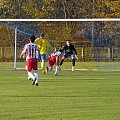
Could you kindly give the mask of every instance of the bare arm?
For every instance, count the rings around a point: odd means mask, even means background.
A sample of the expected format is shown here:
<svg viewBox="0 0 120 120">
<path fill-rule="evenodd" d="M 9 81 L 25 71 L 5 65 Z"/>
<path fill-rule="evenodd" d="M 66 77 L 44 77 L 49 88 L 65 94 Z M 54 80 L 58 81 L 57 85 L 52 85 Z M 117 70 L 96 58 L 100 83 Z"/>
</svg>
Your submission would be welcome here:
<svg viewBox="0 0 120 120">
<path fill-rule="evenodd" d="M 20 59 L 21 58 L 26 56 L 26 44 L 23 50 L 20 55 Z"/>
<path fill-rule="evenodd" d="M 25 58 L 26 53 L 23 51 L 25 50 L 23 50 L 20 55 L 20 59 L 21 58 L 24 56 Z"/>
</svg>

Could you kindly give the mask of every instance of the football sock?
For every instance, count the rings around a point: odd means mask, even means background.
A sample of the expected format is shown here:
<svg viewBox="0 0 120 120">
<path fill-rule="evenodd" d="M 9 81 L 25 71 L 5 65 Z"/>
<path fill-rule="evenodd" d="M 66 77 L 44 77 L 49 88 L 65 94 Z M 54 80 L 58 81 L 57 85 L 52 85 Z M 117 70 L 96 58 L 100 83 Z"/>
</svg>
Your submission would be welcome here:
<svg viewBox="0 0 120 120">
<path fill-rule="evenodd" d="M 34 73 L 34 75 L 36 79 L 35 83 L 38 83 L 38 73 Z"/>
<path fill-rule="evenodd" d="M 48 67 L 48 70 L 51 71 L 52 69 L 52 67 Z"/>
<path fill-rule="evenodd" d="M 41 65 L 42 70 L 44 66 L 44 62 L 42 60 Z"/>
<path fill-rule="evenodd" d="M 41 65 L 42 70 L 45 70 L 45 62 L 43 61 L 42 60 Z"/>
<path fill-rule="evenodd" d="M 63 64 L 64 60 L 63 58 L 60 63 L 60 66 Z"/>
<path fill-rule="evenodd" d="M 75 58 L 73 58 L 72 61 L 72 66 L 75 66 Z"/>
<path fill-rule="evenodd" d="M 35 76 L 30 72 L 28 72 L 28 76 L 34 80 L 35 78 Z"/>
<path fill-rule="evenodd" d="M 57 74 L 59 70 L 59 66 L 56 66 L 55 73 L 56 74 Z"/>
<path fill-rule="evenodd" d="M 74 66 L 72 66 L 72 71 L 74 71 Z"/>
</svg>

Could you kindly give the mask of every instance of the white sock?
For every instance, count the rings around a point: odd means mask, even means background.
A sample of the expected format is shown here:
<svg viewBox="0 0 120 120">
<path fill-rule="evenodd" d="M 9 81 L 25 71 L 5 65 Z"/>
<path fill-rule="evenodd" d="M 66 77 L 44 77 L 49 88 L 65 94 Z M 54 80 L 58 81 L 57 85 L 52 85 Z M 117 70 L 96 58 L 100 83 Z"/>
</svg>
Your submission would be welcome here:
<svg viewBox="0 0 120 120">
<path fill-rule="evenodd" d="M 38 73 L 34 73 L 34 75 L 36 79 L 35 84 L 38 83 Z"/>
<path fill-rule="evenodd" d="M 28 76 L 34 80 L 35 78 L 35 76 L 30 72 L 28 72 Z"/>
<path fill-rule="evenodd" d="M 57 74 L 59 70 L 59 66 L 56 66 L 55 73 L 56 74 Z"/>
<path fill-rule="evenodd" d="M 48 70 L 51 71 L 52 69 L 52 67 L 48 67 Z"/>
<path fill-rule="evenodd" d="M 72 71 L 74 71 L 74 66 L 72 66 Z"/>
</svg>

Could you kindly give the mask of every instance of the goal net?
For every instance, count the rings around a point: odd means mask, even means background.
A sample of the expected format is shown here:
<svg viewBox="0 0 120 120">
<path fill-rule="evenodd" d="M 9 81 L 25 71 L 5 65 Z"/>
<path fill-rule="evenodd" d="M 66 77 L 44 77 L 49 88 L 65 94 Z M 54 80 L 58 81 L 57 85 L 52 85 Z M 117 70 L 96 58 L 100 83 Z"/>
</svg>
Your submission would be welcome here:
<svg viewBox="0 0 120 120">
<path fill-rule="evenodd" d="M 9 65 L 11 68 L 20 69 L 24 69 L 25 67 L 25 59 L 22 59 L 19 57 L 22 50 L 24 46 L 27 42 L 30 36 L 34 34 L 38 38 L 41 32 L 46 34 L 47 41 L 48 40 L 54 49 L 59 49 L 65 45 L 65 41 L 69 39 L 71 40 L 72 44 L 74 44 L 78 54 L 78 61 L 76 61 L 76 70 L 120 70 L 120 19 L 45 19 L 41 20 L 37 19 L 33 20 L 30 19 L 29 21 L 22 20 L 18 20 L 4 21 L 0 22 L 0 29 L 1 33 L 0 38 L 1 36 L 0 44 L 0 68 L 2 68 L 7 69 Z M 67 65 L 62 65 L 63 69 L 71 69 L 70 64 L 70 59 L 66 59 L 64 64 L 66 64 Z M 48 57 L 52 51 L 47 52 L 47 59 Z"/>
</svg>

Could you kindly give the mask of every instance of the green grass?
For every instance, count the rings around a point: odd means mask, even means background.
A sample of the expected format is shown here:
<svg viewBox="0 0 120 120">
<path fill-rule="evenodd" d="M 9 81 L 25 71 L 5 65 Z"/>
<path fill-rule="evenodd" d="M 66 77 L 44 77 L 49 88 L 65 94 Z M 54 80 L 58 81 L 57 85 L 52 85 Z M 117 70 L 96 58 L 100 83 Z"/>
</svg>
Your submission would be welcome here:
<svg viewBox="0 0 120 120">
<path fill-rule="evenodd" d="M 79 70 L 77 69 L 87 70 L 85 69 L 90 70 L 109 70 L 116 71 L 114 70 L 120 71 L 120 62 L 119 61 L 117 62 L 99 62 L 95 61 L 97 62 L 89 61 L 91 62 L 76 62 L 76 66 L 75 69 Z M 8 70 L 9 68 L 9 70 L 13 69 L 14 64 L 12 63 L 14 62 L 0 62 L 0 70 Z M 62 69 L 67 69 L 67 70 L 71 69 L 71 64 L 73 63 L 69 62 L 66 62 L 66 60 L 64 65 L 63 63 Z M 19 68 L 25 68 L 25 61 L 23 62 L 17 62 L 16 67 Z M 38 65 L 40 69 L 40 62 Z M 47 66 L 47 61 L 46 64 Z"/>
<path fill-rule="evenodd" d="M 31 85 L 31 81 L 27 81 L 27 75 L 26 71 L 17 71 L 5 70 L 0 72 L 0 120 L 120 120 L 120 73 L 116 71 L 73 71 L 75 72 L 69 71 L 61 71 L 58 76 L 53 76 L 54 72 L 50 72 L 45 75 L 39 72 L 39 86 L 37 87 Z"/>
</svg>

